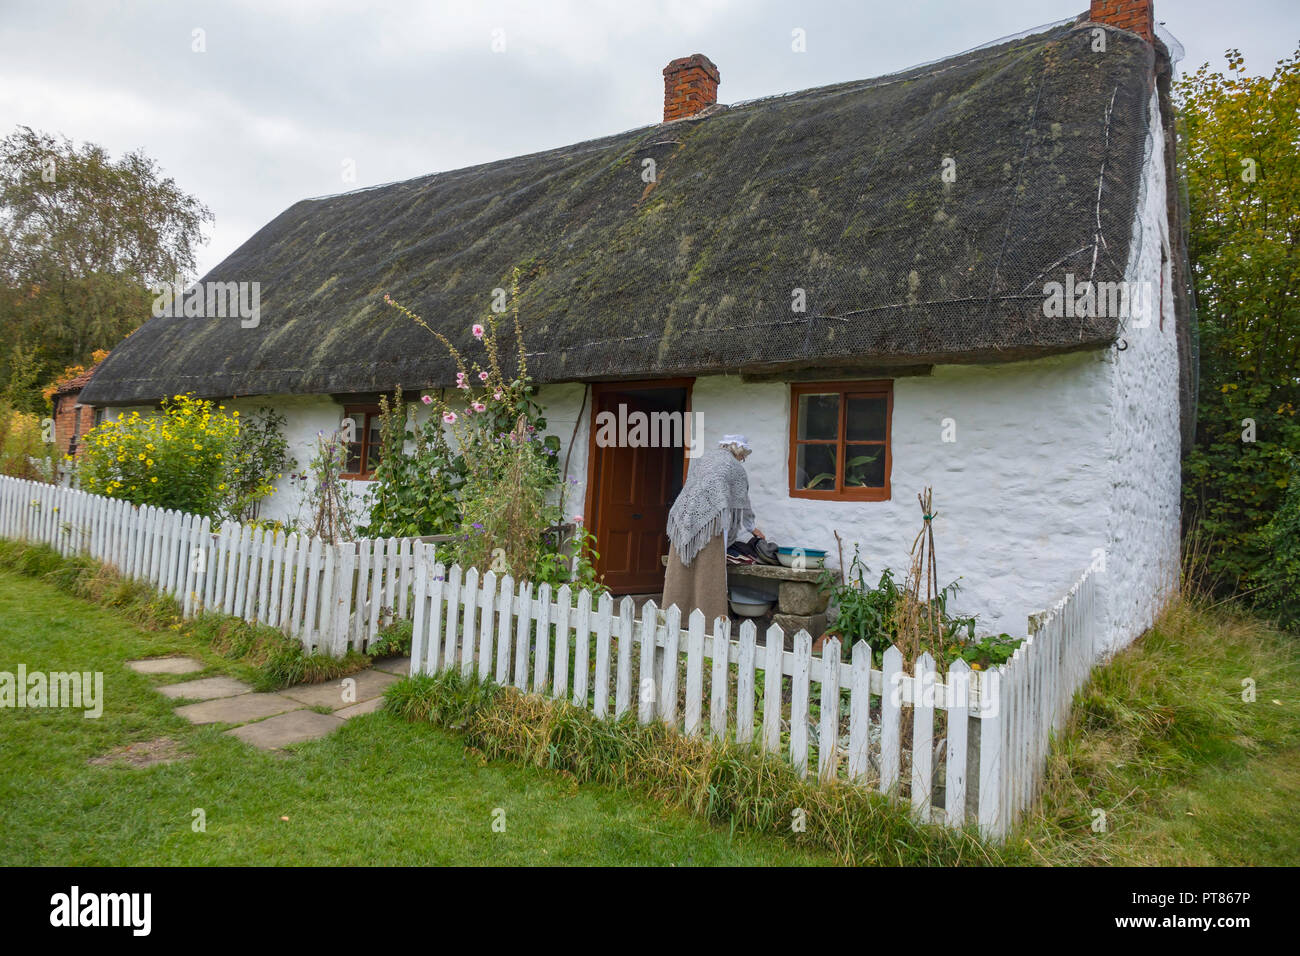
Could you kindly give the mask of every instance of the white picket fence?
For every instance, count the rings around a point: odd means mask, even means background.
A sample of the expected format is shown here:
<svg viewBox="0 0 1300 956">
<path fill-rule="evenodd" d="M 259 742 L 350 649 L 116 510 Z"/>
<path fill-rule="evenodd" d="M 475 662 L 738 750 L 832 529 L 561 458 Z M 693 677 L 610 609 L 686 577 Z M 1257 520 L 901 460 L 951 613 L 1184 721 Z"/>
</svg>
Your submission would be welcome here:
<svg viewBox="0 0 1300 956">
<path fill-rule="evenodd" d="M 783 630 L 772 624 L 760 645 L 755 624 L 745 621 L 734 640 L 730 621 L 719 617 L 709 628 L 700 610 L 692 613 L 684 629 L 676 606 L 661 613 L 652 601 L 637 609 L 629 597 L 617 604 L 606 594 L 593 603 L 590 592 L 541 586 L 437 563 L 430 547 L 415 544 L 412 674 L 450 670 L 571 702 L 601 717 L 634 714 L 642 725 L 658 719 L 683 732 L 750 744 L 788 760 L 798 773 L 854 783 L 907 800 L 920 819 L 960 826 L 973 821 L 988 836 L 1001 838 L 1031 801 L 1040 780 L 1050 732 L 1059 729 L 1091 664 L 1092 577 L 1088 573 L 1003 668 L 975 673 L 959 660 L 941 677 L 928 653 L 906 674 L 900 650 L 889 647 L 878 670 L 865 642 L 854 645 L 851 662 L 842 662 L 839 641 L 828 639 L 816 656 L 808 632 L 796 633 L 788 651 Z"/>
<path fill-rule="evenodd" d="M 65 555 L 82 554 L 116 567 L 124 575 L 151 582 L 160 592 L 174 596 L 187 619 L 208 608 L 274 627 L 299 640 L 305 649 L 341 656 L 348 648 L 363 651 L 385 625 L 409 616 L 410 583 L 413 571 L 412 544 L 419 539 L 391 538 L 328 544 L 318 538 L 227 522 L 214 530 L 206 518 L 89 494 L 72 488 L 0 476 L 0 535 L 47 544 Z"/>
<path fill-rule="evenodd" d="M 679 611 L 601 597 L 526 583 L 437 563 L 434 546 L 417 539 L 378 539 L 339 544 L 228 523 L 213 532 L 207 520 L 41 483 L 0 476 L 0 535 L 48 544 L 64 554 L 85 554 L 176 597 L 187 617 L 209 608 L 280 628 L 310 650 L 339 655 L 349 647 L 361 651 L 392 619 L 413 619 L 412 675 L 448 670 L 568 701 L 601 717 L 621 717 L 633 710 L 642 725 L 658 719 L 682 731 L 749 744 L 787 760 L 798 772 L 866 787 L 908 802 L 919 819 L 959 827 L 972 822 L 988 837 L 1002 839 L 1036 798 L 1052 733 L 1059 731 L 1094 662 L 1092 633 L 1097 583 L 1089 570 L 1051 610 L 1033 617 L 1038 626 L 1005 666 L 979 673 L 955 661 L 942 676 L 927 653 L 907 673 L 898 647 L 888 648 L 878 669 L 865 642 L 854 645 L 850 662 L 842 662 L 839 642 L 830 638 L 814 656 L 811 637 L 801 630 L 790 642 L 775 624 L 760 639 L 753 622 L 744 622 L 734 640 L 730 621 L 720 618 L 710 627 L 697 610 L 682 628 Z"/>
<path fill-rule="evenodd" d="M 1003 766 L 998 770 L 1000 794 L 995 798 L 1000 809 L 1000 823 L 991 831 L 1001 837 L 1033 804 L 1041 784 L 1052 735 L 1059 733 L 1068 718 L 1075 693 L 1085 684 L 1097 659 L 1094 638 L 1098 590 L 1095 567 L 1090 567 L 1050 610 L 1031 616 L 1031 634 L 1000 669 L 999 733 L 1002 739 L 998 749 L 1003 756 Z"/>
</svg>

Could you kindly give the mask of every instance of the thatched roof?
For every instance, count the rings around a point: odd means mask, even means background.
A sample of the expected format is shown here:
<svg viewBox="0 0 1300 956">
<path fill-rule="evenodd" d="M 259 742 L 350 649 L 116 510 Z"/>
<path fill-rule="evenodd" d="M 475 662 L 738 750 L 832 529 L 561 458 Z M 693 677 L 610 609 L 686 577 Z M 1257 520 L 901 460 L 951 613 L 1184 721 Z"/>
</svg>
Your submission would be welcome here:
<svg viewBox="0 0 1300 956">
<path fill-rule="evenodd" d="M 1091 26 L 1063 26 L 897 74 L 741 104 L 568 147 L 297 204 L 272 221 L 207 276 L 207 280 L 261 282 L 261 325 L 247 329 L 231 318 L 153 318 L 115 349 L 83 394 L 94 404 L 151 401 L 180 390 L 211 396 L 283 393 L 349 393 L 449 385 L 456 371 L 438 342 L 382 303 L 387 292 L 472 351 L 469 327 L 489 311 L 492 293 L 520 266 L 525 274 L 518 304 L 535 377 L 540 381 L 659 376 L 830 365 L 1000 361 L 1105 346 L 1118 335 L 1115 320 L 1044 318 L 1042 285 L 1070 273 L 1103 281 L 1123 279 L 1136 206 L 1154 75 L 1154 49 L 1130 34 L 1109 29 L 1106 53 L 1092 52 Z M 796 288 L 806 290 L 807 312 L 791 311 Z M 656 161 L 657 182 L 641 180 L 646 158 Z M 948 157 L 955 161 L 955 183 L 941 177 Z"/>
</svg>

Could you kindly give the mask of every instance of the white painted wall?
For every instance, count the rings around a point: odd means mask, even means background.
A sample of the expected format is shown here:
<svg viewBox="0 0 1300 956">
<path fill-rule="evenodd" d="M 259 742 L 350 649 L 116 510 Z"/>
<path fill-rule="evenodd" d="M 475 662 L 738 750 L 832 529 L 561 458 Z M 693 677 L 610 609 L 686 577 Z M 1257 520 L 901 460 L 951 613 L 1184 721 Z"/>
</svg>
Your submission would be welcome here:
<svg viewBox="0 0 1300 956">
<path fill-rule="evenodd" d="M 1101 577 L 1105 620 L 1098 636 L 1098 653 L 1107 655 L 1127 645 L 1152 623 L 1156 615 L 1176 589 L 1179 580 L 1180 482 L 1179 371 L 1170 263 L 1162 263 L 1162 250 L 1169 248 L 1164 155 L 1165 146 L 1157 96 L 1152 93 L 1146 167 L 1126 275 L 1128 281 L 1149 283 L 1152 290 L 1165 289 L 1159 312 L 1143 323 L 1130 320 L 1122 335 L 1126 350 L 1110 349 L 1110 433 L 1108 437 L 1108 460 L 1110 467 L 1109 522 L 1105 573 Z"/>
<path fill-rule="evenodd" d="M 941 585 L 958 578 L 961 587 L 952 609 L 979 615 L 983 629 L 1025 634 L 1027 614 L 1043 609 L 1068 588 L 1089 564 L 1091 549 L 1106 546 L 1104 507 L 1107 491 L 1108 367 L 1102 355 L 1087 353 L 1037 361 L 994 366 L 938 366 L 931 376 L 895 380 L 892 431 L 892 499 L 884 502 L 828 502 L 788 497 L 789 387 L 780 383 L 748 384 L 724 375 L 696 381 L 692 407 L 702 412 L 707 443 L 725 433 L 746 433 L 755 449 L 746 463 L 757 526 L 778 543 L 835 551 L 835 530 L 843 537 L 847 564 L 856 545 L 874 574 L 889 566 L 901 582 L 910 563 L 910 548 L 923 523 L 916 495 L 927 486 L 933 487 L 937 564 Z M 942 441 L 945 418 L 955 424 L 955 442 Z"/>
</svg>

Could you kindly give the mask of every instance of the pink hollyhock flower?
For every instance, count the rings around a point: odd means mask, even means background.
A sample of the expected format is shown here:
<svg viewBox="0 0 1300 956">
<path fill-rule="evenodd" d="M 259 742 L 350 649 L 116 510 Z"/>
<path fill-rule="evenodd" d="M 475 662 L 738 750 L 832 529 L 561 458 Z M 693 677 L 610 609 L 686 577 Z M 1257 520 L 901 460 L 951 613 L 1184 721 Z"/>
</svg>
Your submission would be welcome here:
<svg viewBox="0 0 1300 956">
<path fill-rule="evenodd" d="M 422 399 L 423 404 L 427 405 L 431 405 L 433 400 L 430 395 L 423 395 L 421 401 Z"/>
<path fill-rule="evenodd" d="M 468 389 L 469 386 L 465 372 L 457 372 L 457 387 L 461 389 Z"/>
<path fill-rule="evenodd" d="M 475 401 L 472 405 L 473 410 L 477 412 L 482 412 L 486 410 L 486 407 L 484 403 Z"/>
<path fill-rule="evenodd" d="M 474 324 L 472 327 L 472 334 L 479 339 L 483 338 L 485 332 L 484 327 L 480 324 Z"/>
<path fill-rule="evenodd" d="M 498 388 L 494 393 L 494 400 L 500 401 L 502 397 L 502 391 Z"/>
<path fill-rule="evenodd" d="M 487 381 L 489 377 L 488 373 L 485 371 L 481 371 L 478 375 L 479 380 L 483 382 Z"/>
<path fill-rule="evenodd" d="M 449 411 L 443 414 L 443 421 L 448 424 L 453 424 L 457 419 L 457 415 L 453 412 Z"/>
<path fill-rule="evenodd" d="M 573 523 L 579 526 L 583 525 L 584 521 L 584 516 L 580 514 L 572 516 Z"/>
</svg>

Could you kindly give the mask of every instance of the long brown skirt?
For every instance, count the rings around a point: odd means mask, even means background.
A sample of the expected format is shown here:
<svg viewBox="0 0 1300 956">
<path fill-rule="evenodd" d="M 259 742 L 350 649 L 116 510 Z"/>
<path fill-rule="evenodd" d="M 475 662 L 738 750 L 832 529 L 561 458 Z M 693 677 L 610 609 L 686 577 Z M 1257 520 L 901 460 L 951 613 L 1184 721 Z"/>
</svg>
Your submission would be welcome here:
<svg viewBox="0 0 1300 956">
<path fill-rule="evenodd" d="M 704 614 L 706 621 L 706 633 L 713 633 L 715 617 L 727 617 L 727 574 L 723 536 L 719 534 L 713 537 L 709 544 L 700 551 L 690 566 L 683 564 L 675 547 L 670 543 L 663 598 L 663 608 L 676 604 L 681 612 L 681 625 L 686 628 L 690 613 L 698 607 Z"/>
</svg>

